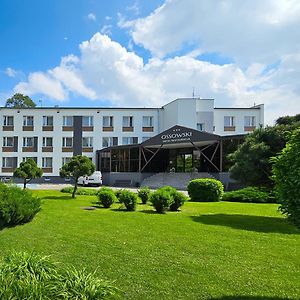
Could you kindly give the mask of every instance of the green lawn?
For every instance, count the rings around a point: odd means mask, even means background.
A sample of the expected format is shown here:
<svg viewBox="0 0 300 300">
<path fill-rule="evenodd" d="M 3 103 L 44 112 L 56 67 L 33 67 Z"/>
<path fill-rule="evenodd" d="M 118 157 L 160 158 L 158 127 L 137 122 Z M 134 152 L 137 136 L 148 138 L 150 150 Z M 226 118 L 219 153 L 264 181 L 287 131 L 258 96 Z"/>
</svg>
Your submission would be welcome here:
<svg viewBox="0 0 300 300">
<path fill-rule="evenodd" d="M 115 281 L 115 285 L 123 291 L 123 297 L 127 299 L 266 299 L 300 299 L 300 235 L 296 228 L 286 222 L 278 212 L 276 204 L 249 204 L 222 202 L 218 203 L 186 203 L 181 212 L 169 212 L 164 215 L 153 213 L 151 207 L 140 205 L 137 212 L 127 212 L 118 210 L 120 204 L 115 204 L 113 209 L 98 209 L 91 212 L 80 208 L 91 204 L 96 198 L 92 196 L 79 196 L 73 201 L 69 195 L 54 191 L 34 191 L 43 199 L 42 210 L 31 223 L 13 228 L 0 230 L 0 255 L 9 254 L 11 250 L 34 251 L 51 256 L 57 261 L 85 268 L 89 271 L 97 269 L 97 273 L 104 278 Z"/>
</svg>

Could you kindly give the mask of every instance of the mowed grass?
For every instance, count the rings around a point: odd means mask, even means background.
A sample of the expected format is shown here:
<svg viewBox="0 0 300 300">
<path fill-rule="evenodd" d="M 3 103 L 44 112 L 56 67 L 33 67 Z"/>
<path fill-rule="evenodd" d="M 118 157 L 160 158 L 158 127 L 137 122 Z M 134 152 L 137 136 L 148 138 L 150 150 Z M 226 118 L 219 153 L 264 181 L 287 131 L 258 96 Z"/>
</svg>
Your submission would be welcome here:
<svg viewBox="0 0 300 300">
<path fill-rule="evenodd" d="M 151 206 L 139 205 L 136 213 L 119 210 L 120 204 L 115 204 L 112 209 L 83 210 L 82 207 L 89 206 L 97 199 L 93 196 L 79 196 L 73 201 L 69 195 L 54 191 L 34 191 L 42 200 L 42 210 L 30 224 L 0 230 L 0 256 L 8 255 L 12 250 L 23 251 L 35 251 L 41 254 L 52 255 L 53 260 L 85 268 L 89 271 L 97 270 L 97 274 L 103 278 L 115 281 L 115 285 L 122 290 L 122 298 L 129 299 L 300 299 L 300 235 L 298 230 L 287 222 L 277 210 L 278 206 L 274 204 L 252 204 L 223 202 L 217 203 L 186 203 L 180 212 L 169 212 L 164 215 L 154 213 Z"/>
</svg>

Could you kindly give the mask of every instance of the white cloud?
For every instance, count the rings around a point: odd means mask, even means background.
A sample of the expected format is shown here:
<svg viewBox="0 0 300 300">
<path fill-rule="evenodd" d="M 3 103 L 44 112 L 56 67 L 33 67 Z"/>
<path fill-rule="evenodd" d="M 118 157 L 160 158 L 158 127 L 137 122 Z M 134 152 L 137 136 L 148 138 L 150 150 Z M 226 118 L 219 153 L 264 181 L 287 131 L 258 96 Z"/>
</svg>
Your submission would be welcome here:
<svg viewBox="0 0 300 300">
<path fill-rule="evenodd" d="M 88 19 L 92 21 L 96 21 L 96 15 L 93 13 L 89 13 L 87 17 Z"/>
<path fill-rule="evenodd" d="M 112 35 L 111 28 L 112 30 L 112 25 L 105 25 L 101 28 L 100 32 L 101 34 L 106 35 Z"/>
<path fill-rule="evenodd" d="M 169 53 L 182 49 L 186 44 L 192 45 L 196 48 L 200 48 L 205 52 L 217 52 L 233 58 L 237 62 L 248 64 L 254 62 L 258 62 L 267 64 L 272 63 L 286 53 L 300 52 L 300 2 L 296 0 L 246 0 L 242 1 L 228 0 L 224 1 L 214 0 L 207 1 L 203 0 L 167 0 L 164 4 L 147 17 L 129 21 L 120 18 L 119 27 L 129 28 L 135 43 L 139 44 L 148 49 L 156 56 L 162 57 Z"/>
<path fill-rule="evenodd" d="M 10 67 L 7 67 L 5 71 L 5 74 L 8 76 L 14 78 L 12 77 L 16 77 L 16 76 L 18 73 L 19 72 Z"/>
<path fill-rule="evenodd" d="M 106 35 L 97 33 L 89 40 L 81 43 L 79 56 L 70 55 L 63 58 L 58 66 L 45 72 L 36 72 L 29 75 L 27 82 L 21 82 L 16 86 L 16 90 L 28 94 L 42 93 L 53 99 L 62 101 L 68 98 L 69 93 L 73 93 L 89 99 L 94 99 L 98 100 L 109 99 L 113 105 L 124 106 L 160 106 L 178 97 L 188 97 L 192 95 L 192 88 L 195 87 L 196 94 L 202 97 L 216 98 L 215 105 L 219 107 L 226 106 L 252 106 L 253 102 L 266 104 L 266 121 L 271 124 L 276 117 L 286 114 L 294 114 L 299 112 L 300 94 L 299 85 L 300 71 L 300 52 L 283 57 L 279 65 L 275 68 L 268 70 L 265 64 L 254 63 L 244 70 L 235 64 L 219 65 L 197 60 L 193 55 L 177 57 L 166 59 L 152 58 L 146 64 L 141 57 L 123 47 L 118 43 L 112 40 Z"/>
</svg>

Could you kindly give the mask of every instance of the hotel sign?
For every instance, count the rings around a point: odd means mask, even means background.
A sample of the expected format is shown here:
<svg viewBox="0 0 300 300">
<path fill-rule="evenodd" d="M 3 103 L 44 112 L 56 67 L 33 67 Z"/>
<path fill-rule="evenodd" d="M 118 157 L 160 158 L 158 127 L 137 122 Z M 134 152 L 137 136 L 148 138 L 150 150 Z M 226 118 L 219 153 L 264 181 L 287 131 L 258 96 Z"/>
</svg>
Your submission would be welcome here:
<svg viewBox="0 0 300 300">
<path fill-rule="evenodd" d="M 190 142 L 193 135 L 193 132 L 191 131 L 181 131 L 181 129 L 179 128 L 174 128 L 171 133 L 165 133 L 161 135 L 161 140 L 163 145 L 164 144 L 177 143 Z"/>
<path fill-rule="evenodd" d="M 206 132 L 202 132 L 194 129 L 176 125 L 165 131 L 149 139 L 142 143 L 142 146 L 147 147 L 159 147 L 164 145 L 190 143 L 194 143 L 206 141 L 216 141 L 220 139 L 220 136 Z"/>
</svg>

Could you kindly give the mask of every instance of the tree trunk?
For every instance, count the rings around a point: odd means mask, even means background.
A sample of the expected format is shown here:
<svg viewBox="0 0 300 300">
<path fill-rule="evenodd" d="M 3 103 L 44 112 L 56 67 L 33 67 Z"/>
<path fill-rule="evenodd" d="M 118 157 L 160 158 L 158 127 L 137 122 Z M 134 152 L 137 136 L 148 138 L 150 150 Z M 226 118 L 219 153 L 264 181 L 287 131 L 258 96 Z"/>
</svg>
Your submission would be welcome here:
<svg viewBox="0 0 300 300">
<path fill-rule="evenodd" d="M 72 198 L 75 198 L 75 195 L 77 190 L 77 186 L 78 182 L 77 184 L 78 178 L 75 178 L 75 182 L 74 189 L 72 194 Z"/>
<path fill-rule="evenodd" d="M 23 185 L 23 189 L 26 189 L 26 186 L 27 182 L 25 177 Z"/>
</svg>

